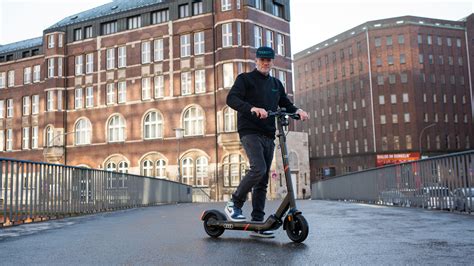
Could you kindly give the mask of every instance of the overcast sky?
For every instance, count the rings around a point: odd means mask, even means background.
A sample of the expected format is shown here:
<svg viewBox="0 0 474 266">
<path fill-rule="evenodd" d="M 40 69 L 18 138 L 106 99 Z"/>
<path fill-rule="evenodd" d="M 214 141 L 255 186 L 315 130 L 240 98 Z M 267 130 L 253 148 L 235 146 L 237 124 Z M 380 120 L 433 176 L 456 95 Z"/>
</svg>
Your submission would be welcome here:
<svg viewBox="0 0 474 266">
<path fill-rule="evenodd" d="M 399 16 L 410 15 L 452 20 L 458 20 L 472 13 L 474 9 L 474 0 L 451 0 L 439 1 L 417 0 L 361 0 L 357 1 L 339 0 L 290 0 L 291 6 L 291 30 L 292 54 L 296 53 L 367 21 Z M 112 0 L 0 0 L 0 44 L 5 44 L 41 36 L 44 29 L 52 25 L 63 18 L 111 1 Z"/>
</svg>

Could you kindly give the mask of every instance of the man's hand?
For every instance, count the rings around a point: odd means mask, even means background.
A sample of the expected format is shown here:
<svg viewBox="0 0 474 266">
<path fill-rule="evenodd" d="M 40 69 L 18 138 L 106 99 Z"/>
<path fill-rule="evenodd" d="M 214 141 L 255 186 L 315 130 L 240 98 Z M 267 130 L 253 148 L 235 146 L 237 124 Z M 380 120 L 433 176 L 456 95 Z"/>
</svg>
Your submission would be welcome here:
<svg viewBox="0 0 474 266">
<path fill-rule="evenodd" d="M 254 114 L 259 118 L 262 119 L 266 119 L 268 116 L 268 114 L 266 110 L 261 108 L 253 107 L 252 107 L 250 111 Z"/>
<path fill-rule="evenodd" d="M 301 120 L 304 121 L 309 119 L 309 115 L 303 110 L 302 109 L 298 109 L 296 113 L 297 114 L 299 115 Z"/>
</svg>

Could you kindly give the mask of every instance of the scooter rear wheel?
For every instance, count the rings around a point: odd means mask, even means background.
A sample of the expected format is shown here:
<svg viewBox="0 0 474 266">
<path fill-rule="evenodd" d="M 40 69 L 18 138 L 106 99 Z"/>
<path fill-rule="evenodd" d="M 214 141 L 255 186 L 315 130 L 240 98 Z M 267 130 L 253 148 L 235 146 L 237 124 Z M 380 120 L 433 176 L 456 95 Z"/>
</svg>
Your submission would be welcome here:
<svg viewBox="0 0 474 266">
<path fill-rule="evenodd" d="M 213 214 L 209 214 L 204 220 L 203 223 L 205 232 L 210 236 L 214 238 L 216 238 L 223 234 L 225 230 L 225 229 L 220 227 L 208 225 L 208 222 L 217 221 L 218 219 L 217 215 Z"/>
<path fill-rule="evenodd" d="M 309 227 L 307 222 L 303 215 L 297 215 L 293 217 L 294 221 L 294 226 L 292 229 L 289 225 L 286 227 L 286 231 L 289 238 L 293 241 L 299 243 L 303 242 L 307 237 L 309 232 Z"/>
</svg>

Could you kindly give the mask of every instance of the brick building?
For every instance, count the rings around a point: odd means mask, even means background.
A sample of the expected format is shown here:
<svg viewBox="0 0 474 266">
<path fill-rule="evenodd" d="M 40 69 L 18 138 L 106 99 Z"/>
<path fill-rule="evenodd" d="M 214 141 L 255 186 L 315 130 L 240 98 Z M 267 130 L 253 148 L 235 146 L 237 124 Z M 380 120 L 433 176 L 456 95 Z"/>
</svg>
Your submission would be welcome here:
<svg viewBox="0 0 474 266">
<path fill-rule="evenodd" d="M 282 80 L 290 96 L 292 95 L 291 54 L 289 32 L 289 0 L 221 0 L 137 1 L 115 0 L 104 5 L 67 17 L 45 30 L 42 37 L 0 46 L 0 156 L 37 161 L 47 160 L 71 165 L 133 173 L 179 181 L 200 187 L 213 198 L 224 199 L 234 190 L 247 166 L 246 156 L 240 144 L 236 130 L 236 113 L 225 105 L 225 98 L 238 73 L 253 70 L 256 47 L 264 45 L 272 46 L 277 52 L 273 74 Z M 176 131 L 182 132 L 183 138 L 179 137 Z"/>
<path fill-rule="evenodd" d="M 302 51 L 295 55 L 295 97 L 300 106 L 311 113 L 312 118 L 309 123 L 299 125 L 297 129 L 309 133 L 311 171 L 313 179 L 370 168 L 405 158 L 415 158 L 472 149 L 474 138 L 473 116 L 474 112 L 472 82 L 474 57 L 474 14 L 464 19 L 455 21 L 407 16 L 367 22 Z"/>
</svg>

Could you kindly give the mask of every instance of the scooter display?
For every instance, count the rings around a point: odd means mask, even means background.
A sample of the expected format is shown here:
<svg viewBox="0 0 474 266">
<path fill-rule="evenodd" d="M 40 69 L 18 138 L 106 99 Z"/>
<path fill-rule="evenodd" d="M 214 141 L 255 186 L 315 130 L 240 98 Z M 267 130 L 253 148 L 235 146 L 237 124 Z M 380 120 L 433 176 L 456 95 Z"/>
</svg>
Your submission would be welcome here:
<svg viewBox="0 0 474 266">
<path fill-rule="evenodd" d="M 205 210 L 201 216 L 205 231 L 210 237 L 217 238 L 223 234 L 225 230 L 231 230 L 254 231 L 261 230 L 265 231 L 270 230 L 275 230 L 279 228 L 283 225 L 283 229 L 291 240 L 298 243 L 302 242 L 307 238 L 309 231 L 309 226 L 301 211 L 296 208 L 295 193 L 293 190 L 291 175 L 289 164 L 289 159 L 284 128 L 289 125 L 289 118 L 296 119 L 300 118 L 298 114 L 292 113 L 288 113 L 282 108 L 276 111 L 268 111 L 268 116 L 273 117 L 277 120 L 278 134 L 279 142 L 285 174 L 285 178 L 288 192 L 275 213 L 271 215 L 263 222 L 256 222 L 242 221 L 236 222 L 228 220 L 225 214 L 217 210 Z"/>
</svg>

